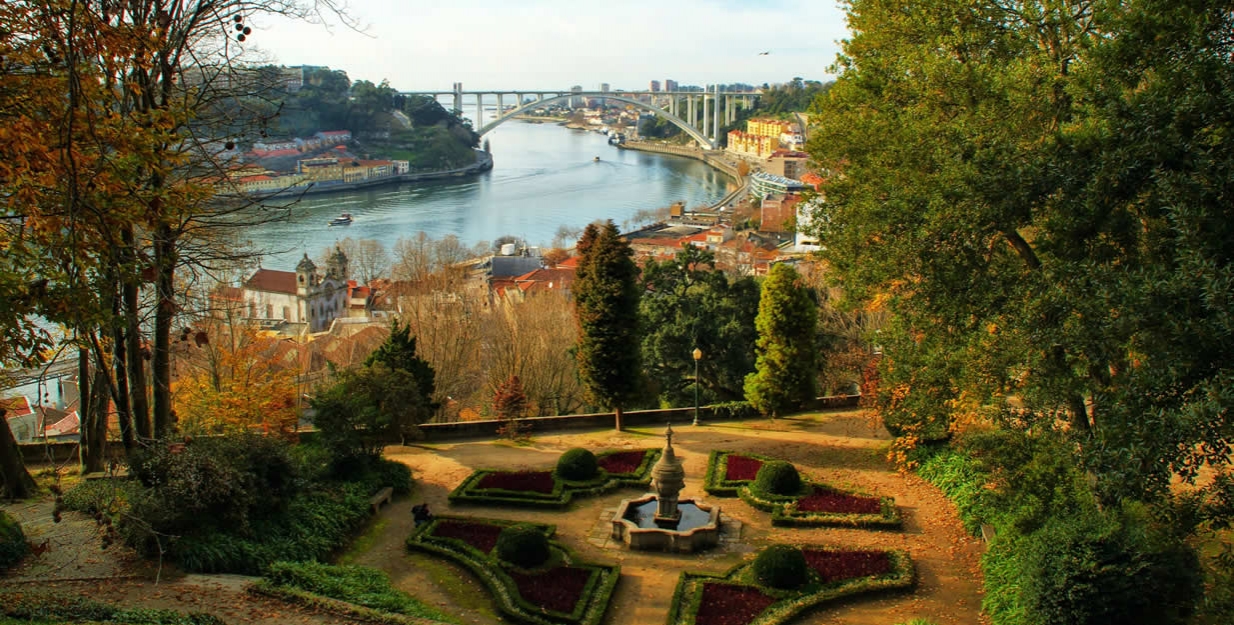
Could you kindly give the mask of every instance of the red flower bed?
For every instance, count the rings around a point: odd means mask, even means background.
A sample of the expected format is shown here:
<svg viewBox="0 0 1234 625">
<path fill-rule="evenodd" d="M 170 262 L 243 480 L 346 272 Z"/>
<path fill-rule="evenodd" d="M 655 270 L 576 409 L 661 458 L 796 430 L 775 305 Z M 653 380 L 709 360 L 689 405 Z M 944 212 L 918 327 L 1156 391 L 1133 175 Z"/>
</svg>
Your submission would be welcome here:
<svg viewBox="0 0 1234 625">
<path fill-rule="evenodd" d="M 808 566 L 818 573 L 824 583 L 840 580 L 885 574 L 891 570 L 891 562 L 887 553 L 880 551 L 835 551 L 807 549 L 803 551 Z"/>
<path fill-rule="evenodd" d="M 725 479 L 730 481 L 745 480 L 754 480 L 763 463 L 762 461 L 744 456 L 729 454 L 726 459 L 726 472 Z"/>
<path fill-rule="evenodd" d="M 811 494 L 798 500 L 797 510 L 805 512 L 855 513 L 864 514 L 877 514 L 881 512 L 881 504 L 879 498 L 855 496 L 815 486 Z"/>
<path fill-rule="evenodd" d="M 699 625 L 747 625 L 764 610 L 774 602 L 774 598 L 753 587 L 713 583 L 704 583 L 701 601 L 695 623 Z"/>
<path fill-rule="evenodd" d="M 559 612 L 568 613 L 572 612 L 579 601 L 593 571 L 586 568 L 563 566 L 539 573 L 525 573 L 514 571 L 508 571 L 523 599 L 538 607 Z"/>
<path fill-rule="evenodd" d="M 494 548 L 498 536 L 503 528 L 495 525 L 452 520 L 440 520 L 433 530 L 433 535 L 439 537 L 457 539 L 466 543 L 487 554 Z"/>
<path fill-rule="evenodd" d="M 598 466 L 604 470 L 611 474 L 627 474 L 632 473 L 640 467 L 644 459 L 646 453 L 645 449 L 640 451 L 628 451 L 620 452 L 598 458 Z"/>
<path fill-rule="evenodd" d="M 520 471 L 518 472 L 495 472 L 485 475 L 478 484 L 476 488 L 485 489 L 501 489 L 513 491 L 523 491 L 552 494 L 555 483 L 551 472 L 543 471 Z"/>
</svg>

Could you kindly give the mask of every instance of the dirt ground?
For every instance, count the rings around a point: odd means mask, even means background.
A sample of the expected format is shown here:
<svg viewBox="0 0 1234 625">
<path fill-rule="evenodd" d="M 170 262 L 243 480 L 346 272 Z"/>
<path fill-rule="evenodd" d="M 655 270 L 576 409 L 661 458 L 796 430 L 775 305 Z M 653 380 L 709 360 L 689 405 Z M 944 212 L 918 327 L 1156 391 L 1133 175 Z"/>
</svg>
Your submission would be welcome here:
<svg viewBox="0 0 1234 625">
<path fill-rule="evenodd" d="M 663 622 L 679 575 L 683 570 L 722 572 L 773 542 L 906 549 L 916 564 L 919 583 L 914 591 L 852 599 L 814 611 L 795 620 L 800 625 L 895 625 L 920 616 L 940 625 L 969 625 L 989 622 L 980 612 L 982 543 L 964 533 L 953 506 L 937 489 L 914 476 L 898 474 L 883 458 L 890 437 L 857 413 L 812 414 L 772 421 L 733 422 L 675 427 L 674 446 L 686 469 L 686 488 L 681 495 L 721 506 L 726 536 L 719 549 L 698 556 L 625 551 L 607 541 L 608 518 L 621 500 L 642 494 L 632 489 L 575 501 L 566 511 L 536 511 L 447 504 L 447 494 L 476 468 L 551 468 L 562 451 L 575 446 L 596 450 L 662 447 L 663 428 L 633 428 L 620 434 L 610 430 L 538 436 L 528 445 L 482 441 L 386 448 L 387 457 L 411 466 L 416 480 L 414 496 L 388 504 L 339 561 L 375 567 L 388 572 L 396 586 L 471 625 L 501 624 L 483 587 L 469 573 L 442 560 L 404 550 L 404 541 L 412 530 L 411 505 L 426 501 L 435 513 L 536 521 L 557 525 L 557 538 L 584 560 L 620 564 L 622 574 L 606 619 L 607 625 L 649 625 Z M 210 612 L 235 625 L 328 625 L 353 621 L 298 609 L 276 601 L 245 594 L 246 577 L 181 575 L 164 568 L 157 586 L 152 579 L 157 570 L 116 546 L 102 551 L 91 519 L 68 512 L 62 524 L 51 524 L 50 501 L 3 507 L 22 522 L 31 541 L 47 548 L 0 579 L 0 589 L 54 588 L 120 604 Z M 752 509 L 738 499 L 707 497 L 701 488 L 708 455 L 713 448 L 750 452 L 791 460 L 812 480 L 895 498 L 904 518 L 903 531 L 773 528 L 768 513 Z"/>
</svg>

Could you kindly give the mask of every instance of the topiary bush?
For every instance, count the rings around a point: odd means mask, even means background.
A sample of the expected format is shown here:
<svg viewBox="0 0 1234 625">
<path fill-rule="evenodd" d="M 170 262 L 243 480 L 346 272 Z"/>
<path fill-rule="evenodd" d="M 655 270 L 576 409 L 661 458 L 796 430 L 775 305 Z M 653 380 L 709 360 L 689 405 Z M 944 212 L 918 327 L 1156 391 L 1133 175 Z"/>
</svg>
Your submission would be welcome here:
<svg viewBox="0 0 1234 625">
<path fill-rule="evenodd" d="M 754 574 L 760 583 L 774 588 L 785 589 L 797 588 L 807 580 L 807 565 L 803 552 L 798 548 L 789 545 L 779 544 L 764 549 L 755 559 L 753 565 Z"/>
<path fill-rule="evenodd" d="M 546 562 L 550 554 L 547 535 L 532 526 L 524 524 L 518 524 L 504 528 L 498 536 L 495 548 L 497 558 L 523 568 L 534 568 Z"/>
<path fill-rule="evenodd" d="M 592 479 L 597 475 L 598 467 L 596 457 L 589 449 L 575 448 L 564 452 L 557 463 L 556 472 L 561 479 L 573 481 L 584 481 Z"/>
<path fill-rule="evenodd" d="M 785 496 L 797 495 L 801 492 L 802 484 L 800 476 L 794 465 L 785 461 L 770 461 L 764 463 L 757 472 L 754 486 L 756 490 L 766 494 Z"/>
<path fill-rule="evenodd" d="M 18 522 L 0 510 L 0 571 L 6 570 L 16 564 L 24 558 L 28 551 L 28 546 L 23 532 Z"/>
</svg>

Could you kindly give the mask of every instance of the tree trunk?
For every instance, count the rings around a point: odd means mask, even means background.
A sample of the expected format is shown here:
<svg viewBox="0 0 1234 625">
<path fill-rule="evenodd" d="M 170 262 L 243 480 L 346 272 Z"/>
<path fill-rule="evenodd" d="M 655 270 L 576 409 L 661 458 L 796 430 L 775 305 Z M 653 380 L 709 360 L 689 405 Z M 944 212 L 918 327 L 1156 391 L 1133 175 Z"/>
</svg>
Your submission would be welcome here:
<svg viewBox="0 0 1234 625">
<path fill-rule="evenodd" d="M 34 494 L 36 486 L 34 481 L 25 468 L 20 449 L 7 424 L 5 408 L 0 408 L 0 498 L 13 499 L 24 499 Z"/>
<path fill-rule="evenodd" d="M 95 367 L 88 412 L 82 412 L 81 428 L 83 445 L 83 473 L 103 472 L 106 467 L 107 427 L 110 398 L 107 369 L 102 365 Z M 83 399 L 83 409 L 86 404 Z"/>
<path fill-rule="evenodd" d="M 84 469 L 86 462 L 86 451 L 89 446 L 89 429 L 87 425 L 93 404 L 92 399 L 92 390 L 88 353 L 85 347 L 79 347 L 78 366 L 78 385 L 79 389 L 78 398 L 79 432 L 79 459 L 83 467 L 83 473 L 88 472 Z"/>
<path fill-rule="evenodd" d="M 153 397 L 154 437 L 161 439 L 170 435 L 174 427 L 174 420 L 171 408 L 170 382 L 171 332 L 175 312 L 174 289 L 174 269 L 176 262 L 175 242 L 171 228 L 164 224 L 159 224 L 155 238 L 156 294 L 157 299 L 153 361 Z"/>
<path fill-rule="evenodd" d="M 122 442 L 127 457 L 134 451 L 135 445 L 127 379 L 127 356 L 124 332 L 116 326 L 113 336 L 115 354 L 113 360 L 116 389 L 114 400 L 117 407 L 117 413 Z"/>
<path fill-rule="evenodd" d="M 619 432 L 623 430 L 623 423 L 622 419 L 623 415 L 623 410 L 621 406 L 617 406 L 614 410 L 615 418 L 615 430 Z"/>
<path fill-rule="evenodd" d="M 139 322 L 139 300 L 138 283 L 131 278 L 125 280 L 122 286 L 122 295 L 126 326 L 125 332 L 129 407 L 137 437 L 144 439 L 150 439 L 152 434 L 147 393 L 146 375 Z M 133 236 L 131 228 L 126 228 L 122 233 L 122 238 L 126 246 L 125 257 L 129 263 L 134 262 L 131 251 L 133 243 Z"/>
</svg>

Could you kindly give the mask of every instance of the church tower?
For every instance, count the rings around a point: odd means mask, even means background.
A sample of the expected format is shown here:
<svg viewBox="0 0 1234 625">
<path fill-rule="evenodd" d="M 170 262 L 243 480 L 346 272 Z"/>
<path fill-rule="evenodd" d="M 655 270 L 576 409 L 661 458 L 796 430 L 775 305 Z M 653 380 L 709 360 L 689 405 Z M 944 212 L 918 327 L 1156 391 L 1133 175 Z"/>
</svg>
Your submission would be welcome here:
<svg viewBox="0 0 1234 625">
<path fill-rule="evenodd" d="M 327 264 L 326 277 L 342 282 L 345 282 L 348 278 L 348 259 L 339 246 L 336 245 L 335 252 L 328 257 Z"/>
<path fill-rule="evenodd" d="M 316 265 L 305 255 L 296 267 L 296 294 L 300 297 L 307 297 L 311 290 L 316 287 L 318 279 L 316 273 Z"/>
</svg>

